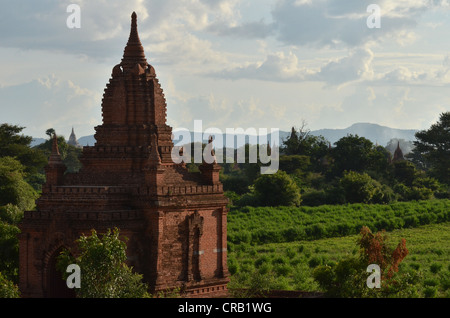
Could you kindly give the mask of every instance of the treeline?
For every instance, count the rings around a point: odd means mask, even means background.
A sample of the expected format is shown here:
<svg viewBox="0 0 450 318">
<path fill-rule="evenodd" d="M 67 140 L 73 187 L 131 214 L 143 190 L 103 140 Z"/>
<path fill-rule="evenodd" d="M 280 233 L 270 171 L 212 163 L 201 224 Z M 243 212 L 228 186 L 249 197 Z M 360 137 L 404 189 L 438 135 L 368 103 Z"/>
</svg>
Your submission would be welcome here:
<svg viewBox="0 0 450 318">
<path fill-rule="evenodd" d="M 301 205 L 312 206 L 357 203 L 386 204 L 399 201 L 426 200 L 434 198 L 450 198 L 450 112 L 440 114 L 440 119 L 427 130 L 417 132 L 413 150 L 406 155 L 399 151 L 392 155 L 388 148 L 392 148 L 391 144 L 385 147 L 373 143 L 365 138 L 354 134 L 343 137 L 332 145 L 324 137 L 311 135 L 304 125 L 298 129 L 293 127 L 289 138 L 283 140 L 279 150 L 279 171 L 271 175 L 260 175 L 261 164 L 238 163 L 234 164 L 222 164 L 221 180 L 233 206 L 297 206 Z M 246 145 L 247 150 L 252 146 Z"/>
</svg>

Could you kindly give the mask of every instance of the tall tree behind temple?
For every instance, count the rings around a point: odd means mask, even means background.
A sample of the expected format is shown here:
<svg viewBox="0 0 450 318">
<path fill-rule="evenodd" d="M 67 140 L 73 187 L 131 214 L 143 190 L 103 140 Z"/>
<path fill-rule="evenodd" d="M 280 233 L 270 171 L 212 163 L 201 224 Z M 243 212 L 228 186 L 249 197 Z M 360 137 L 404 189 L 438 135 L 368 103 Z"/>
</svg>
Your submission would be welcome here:
<svg viewBox="0 0 450 318">
<path fill-rule="evenodd" d="M 413 162 L 419 161 L 419 165 L 429 169 L 430 174 L 440 181 L 445 183 L 450 184 L 450 112 L 446 112 L 441 114 L 438 122 L 434 124 L 427 130 L 420 131 L 415 134 L 417 141 L 414 142 L 415 148 L 410 157 Z"/>
<path fill-rule="evenodd" d="M 41 150 L 32 148 L 30 146 L 32 139 L 32 137 L 21 134 L 22 130 L 26 128 L 5 123 L 0 125 L 0 157 L 5 157 L 7 156 L 15 158 L 25 167 L 25 172 L 30 175 L 40 172 L 42 172 L 47 160 L 44 154 Z"/>
<path fill-rule="evenodd" d="M 58 146 L 60 153 L 62 159 L 67 168 L 67 172 L 77 172 L 81 168 L 81 164 L 78 158 L 82 152 L 82 148 L 79 148 L 68 144 L 63 136 L 58 136 Z M 46 156 L 48 158 L 50 155 L 52 147 L 52 134 L 56 132 L 51 127 L 46 133 L 51 137 L 43 143 L 35 147 L 36 148 L 41 150 Z"/>
</svg>

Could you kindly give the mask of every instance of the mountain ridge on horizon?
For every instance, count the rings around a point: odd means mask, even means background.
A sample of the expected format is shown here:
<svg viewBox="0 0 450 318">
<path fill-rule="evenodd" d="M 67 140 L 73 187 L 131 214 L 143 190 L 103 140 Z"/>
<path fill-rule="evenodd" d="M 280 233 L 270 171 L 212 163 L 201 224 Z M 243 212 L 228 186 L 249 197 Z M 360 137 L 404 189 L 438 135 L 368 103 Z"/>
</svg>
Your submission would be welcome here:
<svg viewBox="0 0 450 318">
<path fill-rule="evenodd" d="M 358 122 L 353 124 L 346 128 L 326 128 L 315 130 L 311 130 L 310 133 L 315 136 L 322 136 L 332 144 L 333 144 L 341 138 L 349 134 L 356 135 L 369 139 L 375 144 L 386 146 L 391 139 L 403 139 L 406 141 L 415 141 L 415 133 L 419 130 L 415 129 L 406 129 L 392 128 L 387 126 L 371 123 Z M 79 145 L 85 146 L 89 145 L 92 146 L 96 143 L 94 135 L 89 135 L 78 138 Z M 290 136 L 290 131 L 283 131 L 279 130 L 279 136 L 280 142 L 281 142 Z M 33 138 L 31 146 L 35 146 L 45 141 L 47 139 L 41 138 Z M 200 133 L 190 132 L 192 141 L 194 141 L 194 133 L 197 138 L 201 138 Z M 239 147 L 243 144 L 238 144 L 236 139 L 236 146 Z M 226 138 L 226 134 L 224 132 L 224 138 Z M 177 136 L 175 131 L 173 135 Z M 205 143 L 208 139 L 204 139 Z M 225 146 L 225 141 L 223 143 Z M 270 135 L 269 138 L 271 140 Z"/>
</svg>

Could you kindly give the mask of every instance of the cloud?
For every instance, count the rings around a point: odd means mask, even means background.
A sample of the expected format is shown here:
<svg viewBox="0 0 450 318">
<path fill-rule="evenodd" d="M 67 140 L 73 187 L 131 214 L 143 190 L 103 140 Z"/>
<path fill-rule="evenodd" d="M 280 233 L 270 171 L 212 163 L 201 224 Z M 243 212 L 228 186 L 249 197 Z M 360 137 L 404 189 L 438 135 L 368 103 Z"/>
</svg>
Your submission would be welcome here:
<svg viewBox="0 0 450 318">
<path fill-rule="evenodd" d="M 266 38 L 274 34 L 274 25 L 265 23 L 264 18 L 259 21 L 253 22 L 247 22 L 234 26 L 228 26 L 222 23 L 212 23 L 206 30 L 219 36 L 231 36 L 236 37 L 253 39 L 258 38 Z"/>
<path fill-rule="evenodd" d="M 332 85 L 337 85 L 353 81 L 373 79 L 374 73 L 372 66 L 374 55 L 372 51 L 366 48 L 356 48 L 350 52 L 348 56 L 330 62 L 323 66 L 320 71 L 310 77 L 310 79 L 316 79 Z"/>
<path fill-rule="evenodd" d="M 277 30 L 277 39 L 286 45 L 309 46 L 320 48 L 325 47 L 360 47 L 371 42 L 379 42 L 389 39 L 400 40 L 404 38 L 405 32 L 415 28 L 421 15 L 428 10 L 441 6 L 445 7 L 445 3 L 416 0 L 391 1 L 385 0 L 377 2 L 381 9 L 381 29 L 371 29 L 367 27 L 367 18 L 372 14 L 367 12 L 367 7 L 374 2 L 370 0 L 350 0 L 346 1 L 336 0 L 323 0 L 311 1 L 279 0 L 272 12 Z M 407 32 L 409 37 L 414 38 Z"/>
<path fill-rule="evenodd" d="M 2 110 L 2 121 L 13 124 L 24 125 L 28 126 L 24 132 L 35 137 L 44 136 L 46 129 L 53 128 L 62 135 L 70 133 L 71 124 L 77 127 L 79 132 L 88 133 L 92 133 L 92 128 L 95 124 L 99 124 L 98 120 L 100 112 L 101 95 L 67 80 L 62 80 L 53 75 L 51 75 L 22 84 L 0 88 L 0 106 Z"/>
<path fill-rule="evenodd" d="M 354 81 L 369 79 L 373 77 L 372 63 L 374 55 L 372 51 L 366 48 L 357 48 L 350 51 L 347 56 L 331 60 L 324 64 L 318 68 L 312 68 L 307 65 L 301 66 L 298 58 L 294 53 L 290 52 L 286 54 L 282 52 L 270 53 L 263 62 L 256 63 L 252 63 L 234 68 L 230 70 L 225 70 L 209 74 L 215 77 L 235 80 L 240 79 L 254 79 L 266 81 L 285 82 L 319 81 L 331 85 L 338 85 L 349 82 Z"/>
<path fill-rule="evenodd" d="M 268 81 L 285 81 L 289 82 L 294 81 L 301 81 L 305 79 L 305 69 L 301 69 L 299 65 L 297 56 L 291 52 L 287 53 L 279 52 L 268 54 L 264 62 L 250 63 L 229 70 L 227 69 L 210 74 L 211 76 L 221 78 L 236 80 L 239 79 L 254 79 Z"/>
</svg>

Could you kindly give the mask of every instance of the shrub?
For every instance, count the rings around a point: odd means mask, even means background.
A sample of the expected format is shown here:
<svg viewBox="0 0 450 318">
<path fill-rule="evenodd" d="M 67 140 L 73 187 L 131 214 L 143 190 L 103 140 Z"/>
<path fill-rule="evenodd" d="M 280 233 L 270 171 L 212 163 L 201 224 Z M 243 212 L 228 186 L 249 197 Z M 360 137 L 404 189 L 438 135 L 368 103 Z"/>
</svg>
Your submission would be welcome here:
<svg viewBox="0 0 450 318">
<path fill-rule="evenodd" d="M 399 243 L 396 249 L 389 248 L 387 244 L 387 237 L 381 233 L 374 234 L 366 227 L 362 227 L 360 234 L 360 238 L 358 242 L 359 248 L 359 256 L 350 256 L 343 259 L 333 266 L 325 265 L 317 266 L 313 272 L 313 277 L 326 292 L 329 296 L 336 297 L 357 297 L 397 295 L 410 291 L 404 287 L 410 283 L 406 280 L 400 281 L 394 275 L 398 270 L 399 264 L 408 253 L 406 248 L 404 239 Z M 379 264 L 381 271 L 381 276 L 382 282 L 380 290 L 372 290 L 366 287 L 366 282 L 367 276 L 366 269 L 369 264 Z M 310 265 L 314 265 L 318 260 L 314 260 Z"/>
<path fill-rule="evenodd" d="M 116 227 L 113 231 L 109 230 L 100 237 L 95 230 L 91 230 L 91 236 L 82 236 L 76 240 L 76 249 L 79 253 L 78 257 L 74 257 L 71 251 L 66 249 L 58 256 L 57 267 L 63 274 L 65 279 L 67 279 L 66 267 L 70 264 L 76 264 L 83 269 L 83 287 L 75 289 L 77 296 L 83 298 L 145 298 L 150 296 L 147 292 L 148 286 L 142 282 L 142 275 L 134 272 L 125 263 L 127 258 L 126 253 L 126 243 L 119 236 L 119 231 Z"/>
<path fill-rule="evenodd" d="M 437 292 L 437 288 L 435 287 L 428 286 L 430 287 L 426 287 L 423 291 L 424 297 L 428 298 L 432 298 L 436 297 Z"/>
<path fill-rule="evenodd" d="M 442 264 L 436 263 L 434 263 L 430 265 L 430 271 L 435 274 L 439 272 L 442 268 L 443 267 Z"/>
<path fill-rule="evenodd" d="M 444 291 L 450 289 L 450 272 L 446 272 L 446 273 L 441 274 L 440 279 L 440 285 L 441 287 Z"/>
<path fill-rule="evenodd" d="M 416 271 L 420 269 L 420 264 L 418 263 L 410 263 L 409 266 L 415 270 L 416 270 Z"/>
<path fill-rule="evenodd" d="M 256 180 L 254 185 L 256 194 L 258 195 L 260 204 L 264 206 L 299 206 L 301 201 L 300 194 L 300 190 L 295 183 L 286 172 L 280 170 L 274 174 L 266 174 L 261 176 Z"/>
<path fill-rule="evenodd" d="M 239 266 L 235 259 L 228 259 L 227 266 L 228 264 L 228 270 L 231 275 L 234 275 L 238 270 Z"/>
<path fill-rule="evenodd" d="M 431 278 L 427 279 L 425 279 L 424 282 L 424 286 L 438 286 L 439 284 L 438 280 Z"/>
<path fill-rule="evenodd" d="M 319 206 L 327 203 L 328 199 L 325 190 L 311 190 L 302 194 L 302 204 L 308 206 Z"/>
<path fill-rule="evenodd" d="M 20 297 L 20 293 L 18 287 L 14 283 L 9 280 L 0 272 L 0 298 L 18 298 Z"/>
<path fill-rule="evenodd" d="M 367 173 L 360 173 L 352 171 L 346 171 L 343 176 L 340 180 L 340 184 L 344 191 L 345 197 L 347 202 L 352 203 L 367 203 L 379 201 L 382 201 L 383 197 L 383 193 L 381 185 L 376 181 L 370 177 Z"/>
<path fill-rule="evenodd" d="M 277 276 L 288 276 L 292 271 L 292 269 L 290 265 L 286 264 L 278 264 L 274 266 L 273 269 Z"/>
<path fill-rule="evenodd" d="M 321 258 L 317 256 L 313 256 L 308 262 L 308 264 L 310 268 L 314 268 L 322 264 L 322 260 Z"/>
<path fill-rule="evenodd" d="M 268 256 L 264 255 L 262 256 L 261 256 L 255 261 L 254 266 L 258 268 L 263 265 L 267 263 L 269 263 L 270 260 Z"/>
</svg>

